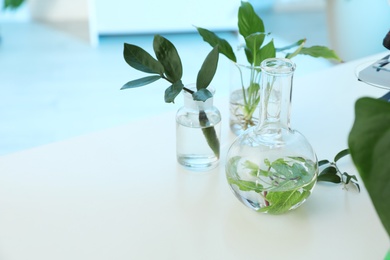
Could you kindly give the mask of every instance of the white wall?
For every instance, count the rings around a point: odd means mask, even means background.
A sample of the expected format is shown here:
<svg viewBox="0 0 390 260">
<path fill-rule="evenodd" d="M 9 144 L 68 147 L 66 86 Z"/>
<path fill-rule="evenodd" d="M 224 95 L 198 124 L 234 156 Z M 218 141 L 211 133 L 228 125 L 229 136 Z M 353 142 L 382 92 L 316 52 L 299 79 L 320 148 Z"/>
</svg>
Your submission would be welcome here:
<svg viewBox="0 0 390 260">
<path fill-rule="evenodd" d="M 275 2 L 274 8 L 275 6 L 275 11 L 299 11 L 316 10 L 320 10 L 325 8 L 326 0 L 274 0 Z"/>
<path fill-rule="evenodd" d="M 55 21 L 57 22 L 73 20 L 88 20 L 88 0 L 28 0 L 28 2 L 32 18 L 37 20 L 46 21 Z"/>
</svg>

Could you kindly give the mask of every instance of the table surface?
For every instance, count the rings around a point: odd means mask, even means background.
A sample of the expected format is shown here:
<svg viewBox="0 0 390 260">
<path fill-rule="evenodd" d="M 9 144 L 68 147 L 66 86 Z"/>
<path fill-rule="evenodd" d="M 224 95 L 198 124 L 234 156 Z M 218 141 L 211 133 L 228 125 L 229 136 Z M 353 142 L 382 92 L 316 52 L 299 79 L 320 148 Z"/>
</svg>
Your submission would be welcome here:
<svg viewBox="0 0 390 260">
<path fill-rule="evenodd" d="M 119 259 L 356 259 L 382 259 L 390 247 L 389 239 L 375 211 L 363 185 L 360 193 L 352 189 L 345 190 L 341 185 L 317 184 L 311 197 L 300 208 L 287 214 L 276 216 L 257 213 L 245 207 L 235 198 L 226 181 L 224 171 L 225 155 L 234 138 L 228 128 L 228 97 L 216 97 L 216 105 L 220 108 L 223 117 L 222 134 L 222 158 L 219 167 L 207 173 L 188 172 L 177 164 L 175 154 L 175 114 L 170 112 L 139 120 L 126 125 L 19 152 L 0 157 L 0 260 Z M 357 81 L 354 70 L 360 63 L 382 57 L 378 55 L 365 59 L 339 65 L 307 76 L 294 79 L 291 126 L 305 135 L 312 144 L 319 159 L 332 159 L 337 152 L 347 147 L 347 137 L 354 119 L 354 104 L 357 98 L 364 96 L 379 97 L 388 92 Z M 352 174 L 357 174 L 349 157 L 342 160 L 339 166 Z"/>
</svg>

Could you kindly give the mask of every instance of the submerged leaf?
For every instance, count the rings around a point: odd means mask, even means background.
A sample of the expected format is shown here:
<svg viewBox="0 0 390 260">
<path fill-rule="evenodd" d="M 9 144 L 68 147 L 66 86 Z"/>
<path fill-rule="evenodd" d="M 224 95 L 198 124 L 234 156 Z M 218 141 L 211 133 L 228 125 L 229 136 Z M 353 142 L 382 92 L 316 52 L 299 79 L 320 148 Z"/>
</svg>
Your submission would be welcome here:
<svg viewBox="0 0 390 260">
<path fill-rule="evenodd" d="M 281 214 L 286 212 L 292 208 L 296 205 L 302 202 L 308 198 L 311 194 L 311 190 L 315 184 L 315 180 L 310 183 L 304 187 L 287 191 L 282 191 L 274 192 L 272 191 L 268 192 L 265 198 L 271 205 L 266 207 L 259 209 L 260 212 L 266 212 L 270 214 Z"/>
<path fill-rule="evenodd" d="M 201 110 L 199 114 L 199 118 L 200 124 L 202 127 L 202 131 L 210 148 L 211 148 L 217 158 L 219 158 L 220 152 L 220 143 L 216 132 L 214 126 L 210 126 L 210 123 L 206 113 L 202 110 Z"/>
</svg>

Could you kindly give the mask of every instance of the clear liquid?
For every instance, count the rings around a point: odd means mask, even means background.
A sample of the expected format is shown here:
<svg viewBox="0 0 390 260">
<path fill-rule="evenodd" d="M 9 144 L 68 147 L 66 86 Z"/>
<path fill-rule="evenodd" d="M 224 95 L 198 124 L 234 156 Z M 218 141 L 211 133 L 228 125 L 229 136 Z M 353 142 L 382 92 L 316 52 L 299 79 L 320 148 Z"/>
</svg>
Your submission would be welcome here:
<svg viewBox="0 0 390 260">
<path fill-rule="evenodd" d="M 258 108 L 250 117 L 244 110 L 244 101 L 241 88 L 237 90 L 231 93 L 230 98 L 230 128 L 232 132 L 236 135 L 240 134 L 247 129 L 258 124 Z"/>
<path fill-rule="evenodd" d="M 212 127 L 191 126 L 185 123 L 192 120 L 180 120 L 180 117 L 176 125 L 176 131 L 177 137 L 176 139 L 177 159 L 180 164 L 185 167 L 192 170 L 202 171 L 209 170 L 214 168 L 218 165 L 219 161 L 219 154 L 215 154 L 208 143 L 206 138 L 202 129 L 210 128 L 214 128 L 218 138 L 219 138 L 221 129 L 221 125 L 220 121 Z"/>
<path fill-rule="evenodd" d="M 239 162 L 233 166 L 227 166 L 227 175 L 229 184 L 236 197 L 244 204 L 250 208 L 260 212 L 272 214 L 282 214 L 288 211 L 295 209 L 305 202 L 310 195 L 315 185 L 318 172 L 318 166 L 313 162 L 308 160 L 304 162 L 295 161 L 291 164 L 301 165 L 299 175 L 293 174 L 262 176 L 254 176 L 252 171 L 245 166 L 245 161 Z"/>
</svg>

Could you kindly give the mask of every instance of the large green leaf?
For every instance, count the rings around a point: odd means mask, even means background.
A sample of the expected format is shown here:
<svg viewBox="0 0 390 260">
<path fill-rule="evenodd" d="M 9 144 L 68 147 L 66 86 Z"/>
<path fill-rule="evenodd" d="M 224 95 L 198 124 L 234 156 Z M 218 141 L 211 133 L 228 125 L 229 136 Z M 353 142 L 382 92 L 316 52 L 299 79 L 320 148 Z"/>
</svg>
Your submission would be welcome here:
<svg viewBox="0 0 390 260">
<path fill-rule="evenodd" d="M 390 205 L 389 201 L 390 195 L 390 109 L 390 103 L 383 100 L 368 98 L 360 98 L 355 105 L 355 120 L 349 135 L 348 140 L 349 149 L 354 163 L 363 181 L 378 215 L 390 237 Z"/>
<path fill-rule="evenodd" d="M 201 36 L 205 42 L 209 43 L 212 47 L 214 47 L 218 45 L 218 49 L 220 53 L 224 55 L 229 59 L 235 62 L 237 61 L 236 57 L 230 44 L 224 39 L 219 38 L 216 34 L 206 29 L 198 27 L 196 27 L 198 32 Z"/>
<path fill-rule="evenodd" d="M 253 61 L 257 58 L 259 54 L 258 53 L 260 50 L 260 48 L 264 41 L 266 34 L 262 33 L 253 33 L 245 38 L 246 45 L 245 49 L 245 53 L 247 57 L 248 62 L 253 65 Z"/>
<path fill-rule="evenodd" d="M 257 15 L 252 6 L 249 2 L 242 1 L 238 13 L 238 23 L 239 33 L 245 38 L 250 35 L 254 33 L 259 33 L 257 32 L 263 33 L 265 32 L 264 25 L 262 19 Z"/>
<path fill-rule="evenodd" d="M 329 49 L 328 47 L 322 46 L 313 46 L 309 47 L 304 47 L 300 50 L 299 54 L 307 55 L 318 58 L 319 57 L 321 57 L 327 59 L 332 59 L 338 61 L 342 61 L 340 57 L 336 54 L 334 50 Z"/>
<path fill-rule="evenodd" d="M 304 187 L 287 191 L 282 191 L 274 192 L 272 191 L 268 192 L 265 198 L 270 204 L 270 206 L 264 207 L 258 210 L 260 212 L 266 212 L 270 214 L 281 214 L 286 212 L 296 205 L 307 199 L 311 193 L 310 191 L 316 182 L 313 181 Z"/>
<path fill-rule="evenodd" d="M 160 74 L 161 76 L 164 72 L 164 69 L 161 63 L 154 58 L 147 52 L 143 49 L 135 45 L 124 43 L 124 47 L 123 54 L 124 58 L 128 65 L 129 65 L 135 69 L 138 70 L 142 71 L 146 73 Z"/>
<path fill-rule="evenodd" d="M 182 90 L 184 85 L 183 84 L 181 80 L 178 81 L 174 83 L 169 87 L 165 90 L 165 94 L 164 99 L 166 103 L 174 103 L 175 98 L 179 95 Z"/>
<path fill-rule="evenodd" d="M 271 41 L 260 49 L 259 54 L 254 61 L 254 65 L 257 66 L 259 66 L 263 60 L 270 58 L 274 58 L 276 56 L 276 52 L 273 40 L 271 40 Z"/>
<path fill-rule="evenodd" d="M 154 51 L 158 60 L 160 61 L 163 66 L 165 70 L 165 74 L 168 80 L 172 83 L 176 82 L 182 78 L 182 65 L 181 60 L 177 51 L 174 45 L 170 41 L 163 37 L 159 35 L 155 35 L 154 38 L 153 45 Z"/>
<path fill-rule="evenodd" d="M 160 77 L 162 76 L 155 75 L 157 76 L 150 76 L 134 80 L 128 82 L 123 86 L 122 86 L 121 90 L 125 89 L 134 88 L 140 87 L 154 82 L 155 81 L 162 78 Z"/>
<path fill-rule="evenodd" d="M 199 90 L 207 88 L 211 82 L 216 72 L 218 63 L 219 54 L 218 49 L 218 45 L 213 48 L 213 49 L 207 56 L 203 63 L 201 68 L 197 75 L 196 86 L 197 90 Z"/>
</svg>

